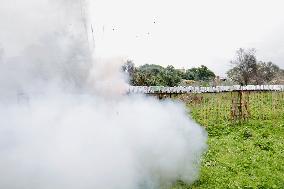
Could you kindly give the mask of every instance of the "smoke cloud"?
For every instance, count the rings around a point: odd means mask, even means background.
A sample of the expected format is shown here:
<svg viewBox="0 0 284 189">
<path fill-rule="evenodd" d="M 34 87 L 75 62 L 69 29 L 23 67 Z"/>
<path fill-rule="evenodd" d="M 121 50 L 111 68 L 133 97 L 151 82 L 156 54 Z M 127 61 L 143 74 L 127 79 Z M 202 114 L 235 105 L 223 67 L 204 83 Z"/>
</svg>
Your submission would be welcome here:
<svg viewBox="0 0 284 189">
<path fill-rule="evenodd" d="M 192 183 L 198 176 L 201 155 L 206 149 L 206 131 L 189 118 L 183 104 L 169 101 L 159 101 L 149 97 L 125 95 L 126 83 L 126 78 L 120 70 L 121 60 L 117 59 L 101 60 L 96 60 L 92 52 L 93 46 L 87 2 L 71 0 L 14 0 L 1 0 L 0 17 L 0 56 L 0 188 L 13 189 L 92 189 L 96 188 L 111 189 L 139 189 L 144 188 L 151 189 L 163 187 L 168 188 L 174 182 L 179 179 Z"/>
</svg>

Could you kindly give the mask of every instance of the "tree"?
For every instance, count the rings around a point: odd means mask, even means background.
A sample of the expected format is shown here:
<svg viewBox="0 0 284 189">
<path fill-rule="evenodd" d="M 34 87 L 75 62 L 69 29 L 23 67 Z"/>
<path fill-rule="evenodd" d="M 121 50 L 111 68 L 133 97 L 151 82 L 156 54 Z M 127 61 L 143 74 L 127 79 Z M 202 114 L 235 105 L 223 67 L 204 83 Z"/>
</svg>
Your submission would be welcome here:
<svg viewBox="0 0 284 189">
<path fill-rule="evenodd" d="M 206 66 L 202 65 L 200 66 L 202 67 L 188 69 L 185 74 L 185 79 L 187 80 L 204 81 L 209 81 L 215 78 L 215 75 L 213 71 L 209 70 Z"/>
<path fill-rule="evenodd" d="M 149 73 L 156 75 L 160 73 L 160 72 L 165 68 L 159 65 L 151 64 L 145 64 L 139 67 L 140 72 L 141 71 Z"/>
<path fill-rule="evenodd" d="M 130 76 L 130 84 L 136 86 L 155 86 L 164 85 L 164 82 L 162 78 L 162 73 L 164 69 L 162 66 L 151 64 L 152 65 L 146 64 L 139 67 L 134 67 L 133 72 L 133 74 L 129 74 Z"/>
<path fill-rule="evenodd" d="M 242 85 L 242 84 L 246 85 L 250 84 L 254 84 L 254 82 L 256 79 L 258 67 L 257 64 L 257 60 L 255 54 L 255 49 L 250 49 L 246 50 L 241 48 L 236 52 L 236 59 L 231 61 L 231 65 L 232 64 L 236 67 L 234 67 L 227 72 L 228 77 L 232 79 L 233 81 L 237 82 Z"/>
<path fill-rule="evenodd" d="M 169 87 L 177 86 L 179 85 L 181 81 L 181 77 L 179 71 L 177 70 L 172 66 L 167 66 L 162 73 L 162 79 L 164 83 L 165 86 L 171 86 Z"/>
<path fill-rule="evenodd" d="M 197 68 L 192 68 L 187 70 L 186 69 L 185 78 L 183 79 L 190 80 L 194 80 L 198 77 L 197 74 Z"/>
<path fill-rule="evenodd" d="M 130 84 L 134 86 L 145 86 L 147 82 L 147 76 L 143 73 L 136 70 L 130 80 Z"/>
<path fill-rule="evenodd" d="M 132 61 L 128 60 L 121 69 L 129 75 L 129 80 L 131 85 L 138 86 L 177 86 L 181 83 L 182 79 L 204 81 L 208 81 L 214 78 L 215 74 L 205 66 L 203 64 L 201 67 L 195 68 L 190 69 L 185 72 L 183 70 L 175 69 L 174 66 L 170 65 L 165 68 L 159 65 L 151 64 L 147 64 L 137 67 L 136 68 Z"/>
<path fill-rule="evenodd" d="M 281 68 L 275 79 L 275 82 L 278 84 L 282 84 L 283 86 L 284 82 L 284 70 L 282 69 Z"/>
<path fill-rule="evenodd" d="M 165 85 L 165 84 L 162 77 L 164 69 L 162 66 L 153 64 L 146 64 L 141 66 L 136 70 L 139 72 L 144 75 L 146 79 L 145 80 L 143 84 L 141 83 L 144 86 L 158 86 Z"/>
<path fill-rule="evenodd" d="M 281 80 L 281 74 L 283 70 L 282 70 L 275 64 L 271 62 L 266 62 L 260 61 L 258 63 L 255 54 L 255 50 L 253 49 L 243 50 L 245 49 L 239 49 L 236 54 L 237 54 L 236 59 L 230 62 L 236 67 L 234 67 L 227 72 L 228 77 L 232 79 L 235 82 L 246 85 L 251 84 L 258 84 L 258 85 L 271 83 L 274 80 Z"/>
<path fill-rule="evenodd" d="M 197 79 L 203 81 L 208 81 L 215 78 L 215 74 L 205 66 L 203 65 L 200 66 L 202 67 L 197 68 Z"/>
<path fill-rule="evenodd" d="M 257 84 L 267 84 L 271 82 L 271 81 L 277 77 L 280 72 L 280 68 L 276 65 L 271 62 L 266 63 L 264 62 L 259 62 L 258 64 L 257 77 L 257 81 L 256 79 Z"/>
</svg>

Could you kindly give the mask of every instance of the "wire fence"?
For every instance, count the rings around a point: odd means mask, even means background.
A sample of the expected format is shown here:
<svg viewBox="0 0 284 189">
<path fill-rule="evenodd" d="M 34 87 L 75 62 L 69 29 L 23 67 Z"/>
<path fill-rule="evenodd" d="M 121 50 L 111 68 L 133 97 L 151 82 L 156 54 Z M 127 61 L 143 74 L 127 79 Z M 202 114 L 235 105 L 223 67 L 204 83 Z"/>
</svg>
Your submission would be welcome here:
<svg viewBox="0 0 284 189">
<path fill-rule="evenodd" d="M 151 94 L 162 93 L 171 94 L 192 93 L 216 93 L 223 92 L 244 91 L 284 91 L 284 85 L 248 85 L 246 86 L 234 85 L 232 86 L 218 86 L 212 87 L 182 86 L 173 87 L 155 86 L 130 86 L 128 89 L 128 93 L 138 93 Z"/>
<path fill-rule="evenodd" d="M 191 111 L 191 115 L 198 120 L 201 124 L 205 125 L 209 125 L 219 123 L 238 122 L 243 122 L 249 120 L 271 120 L 279 118 L 279 116 L 284 117 L 284 91 L 234 91 L 227 93 L 192 93 L 180 94 L 177 98 L 185 102 L 189 107 Z"/>
<path fill-rule="evenodd" d="M 229 122 L 238 123 L 244 122 L 250 120 L 272 120 L 278 118 L 279 116 L 284 117 L 284 85 L 251 85 L 245 86 L 236 85 L 232 86 L 201 87 L 188 86 L 188 87 L 181 86 L 177 87 L 149 86 L 130 86 L 128 90 L 129 94 L 141 93 L 156 96 L 160 99 L 167 98 L 177 98 L 185 102 L 189 107 L 191 111 L 191 115 L 202 124 L 205 125 L 220 123 L 220 124 Z"/>
</svg>

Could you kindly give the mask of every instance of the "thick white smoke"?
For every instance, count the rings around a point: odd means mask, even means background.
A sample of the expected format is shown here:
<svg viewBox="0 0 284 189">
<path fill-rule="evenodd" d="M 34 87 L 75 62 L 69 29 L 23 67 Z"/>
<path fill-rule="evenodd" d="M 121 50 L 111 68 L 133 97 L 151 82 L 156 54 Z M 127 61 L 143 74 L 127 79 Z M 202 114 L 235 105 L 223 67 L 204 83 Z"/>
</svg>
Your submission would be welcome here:
<svg viewBox="0 0 284 189">
<path fill-rule="evenodd" d="M 131 189 L 169 187 L 176 179 L 181 179 L 189 183 L 193 182 L 198 176 L 200 158 L 206 147 L 206 133 L 202 128 L 188 118 L 185 108 L 182 104 L 168 101 L 161 101 L 141 96 L 121 95 L 125 88 L 125 79 L 116 60 L 94 60 L 91 50 L 89 28 L 85 10 L 86 4 L 77 0 L 23 0 L 1 0 L 0 15 L 0 43 L 2 47 L 0 53 L 0 188 L 11 189 L 99 189 Z"/>
</svg>

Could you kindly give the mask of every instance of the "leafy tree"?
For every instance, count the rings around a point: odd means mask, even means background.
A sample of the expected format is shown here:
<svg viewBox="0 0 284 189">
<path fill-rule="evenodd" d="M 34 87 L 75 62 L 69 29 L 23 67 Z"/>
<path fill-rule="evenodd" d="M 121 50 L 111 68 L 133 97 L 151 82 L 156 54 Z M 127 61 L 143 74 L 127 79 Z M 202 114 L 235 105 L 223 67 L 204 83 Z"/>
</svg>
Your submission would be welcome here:
<svg viewBox="0 0 284 189">
<path fill-rule="evenodd" d="M 209 81 L 215 78 L 215 75 L 213 71 L 209 70 L 206 66 L 202 65 L 200 66 L 202 67 L 188 69 L 185 74 L 185 79 L 189 80 L 202 81 Z"/>
<path fill-rule="evenodd" d="M 147 76 L 143 73 L 136 70 L 138 69 L 136 69 L 133 75 L 130 80 L 130 84 L 136 86 L 145 86 L 147 82 Z"/>
<path fill-rule="evenodd" d="M 129 76 L 130 80 L 130 84 L 136 86 L 177 86 L 181 83 L 182 79 L 190 80 L 207 81 L 215 77 L 215 74 L 205 66 L 202 65 L 201 67 L 195 68 L 190 69 L 185 72 L 174 68 L 171 64 L 165 68 L 159 65 L 151 64 L 147 64 L 137 67 L 135 67 L 134 63 L 129 60 L 123 65 L 122 70 L 126 72 Z"/>
<path fill-rule="evenodd" d="M 162 74 L 162 78 L 165 86 L 169 86 L 171 87 L 179 85 L 179 84 L 181 81 L 181 77 L 179 71 L 177 70 L 172 66 L 168 66 L 163 70 Z"/>
<path fill-rule="evenodd" d="M 193 68 L 186 70 L 186 71 L 184 79 L 189 80 L 195 80 L 197 77 L 197 68 Z"/>
<path fill-rule="evenodd" d="M 200 66 L 202 67 L 197 68 L 197 79 L 203 81 L 208 81 L 215 78 L 215 74 L 205 66 L 203 65 Z"/>
<path fill-rule="evenodd" d="M 164 69 L 162 66 L 156 65 L 152 65 L 146 64 L 139 67 L 134 67 L 132 76 L 130 73 L 130 84 L 136 86 L 152 86 L 163 85 L 164 83 L 162 77 L 162 73 Z"/>
<path fill-rule="evenodd" d="M 159 65 L 151 64 L 146 64 L 139 67 L 140 72 L 141 71 L 150 73 L 156 75 L 160 73 L 160 72 L 165 68 Z"/>
<path fill-rule="evenodd" d="M 143 74 L 146 78 L 144 82 L 145 83 L 139 83 L 146 86 L 157 86 L 164 85 L 164 82 L 162 77 L 164 69 L 162 66 L 158 65 L 150 64 L 152 65 L 147 64 L 140 66 L 137 70 L 138 72 L 143 73 Z"/>
</svg>

